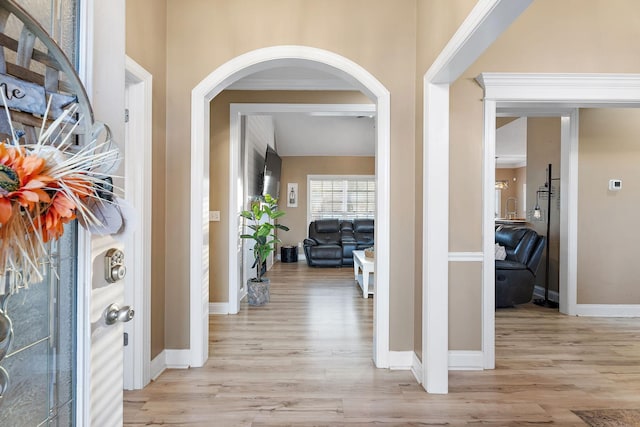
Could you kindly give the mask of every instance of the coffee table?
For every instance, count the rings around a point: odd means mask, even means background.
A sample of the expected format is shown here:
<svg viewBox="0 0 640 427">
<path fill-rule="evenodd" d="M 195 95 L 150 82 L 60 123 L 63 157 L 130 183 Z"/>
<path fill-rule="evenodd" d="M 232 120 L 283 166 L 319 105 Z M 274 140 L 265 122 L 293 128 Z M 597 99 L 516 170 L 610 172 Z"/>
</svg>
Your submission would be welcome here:
<svg viewBox="0 0 640 427">
<path fill-rule="evenodd" d="M 363 293 L 363 298 L 368 298 L 369 294 L 373 295 L 374 271 L 374 260 L 365 257 L 364 250 L 353 251 L 354 267 L 354 273 L 355 279 L 361 288 Z M 360 270 L 363 274 L 358 274 Z"/>
</svg>

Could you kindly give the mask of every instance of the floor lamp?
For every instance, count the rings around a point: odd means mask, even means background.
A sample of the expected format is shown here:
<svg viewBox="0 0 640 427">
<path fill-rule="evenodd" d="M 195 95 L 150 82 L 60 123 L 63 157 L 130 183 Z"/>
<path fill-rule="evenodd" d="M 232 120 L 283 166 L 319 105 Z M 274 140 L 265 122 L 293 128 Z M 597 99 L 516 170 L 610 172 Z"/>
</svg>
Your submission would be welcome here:
<svg viewBox="0 0 640 427">
<path fill-rule="evenodd" d="M 544 190 L 538 190 L 536 193 L 536 204 L 534 208 L 533 217 L 540 220 L 541 214 L 541 210 L 538 201 L 538 197 L 539 193 L 547 193 L 547 210 L 546 233 L 545 270 L 545 288 L 544 299 L 534 299 L 534 304 L 545 307 L 554 308 L 558 308 L 559 304 L 556 302 L 549 300 L 549 294 L 550 258 L 550 232 L 551 210 L 551 196 L 553 195 L 552 188 L 552 164 L 548 164 L 547 174 L 547 179 Z"/>
</svg>

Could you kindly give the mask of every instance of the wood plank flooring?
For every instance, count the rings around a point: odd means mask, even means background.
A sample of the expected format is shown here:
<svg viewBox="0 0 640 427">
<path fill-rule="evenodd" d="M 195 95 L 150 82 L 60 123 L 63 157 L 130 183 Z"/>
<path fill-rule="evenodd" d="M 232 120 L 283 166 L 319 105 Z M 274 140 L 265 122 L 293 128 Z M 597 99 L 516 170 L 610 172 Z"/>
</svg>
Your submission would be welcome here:
<svg viewBox="0 0 640 427">
<path fill-rule="evenodd" d="M 210 359 L 202 369 L 168 370 L 142 391 L 125 392 L 124 416 L 125 426 L 251 426 L 255 427 L 316 426 L 417 426 L 450 425 L 515 426 L 528 425 L 586 426 L 571 410 L 604 409 L 640 409 L 640 319 L 600 319 L 569 317 L 532 305 L 498 311 L 496 322 L 496 371 L 451 372 L 449 395 L 431 395 L 424 392 L 410 372 L 375 369 L 371 360 L 373 299 L 362 299 L 351 268 L 310 269 L 304 263 L 284 264 L 279 263 L 269 272 L 272 282 L 271 303 L 258 309 L 243 304 L 241 314 L 233 316 L 212 316 L 210 322 Z"/>
</svg>

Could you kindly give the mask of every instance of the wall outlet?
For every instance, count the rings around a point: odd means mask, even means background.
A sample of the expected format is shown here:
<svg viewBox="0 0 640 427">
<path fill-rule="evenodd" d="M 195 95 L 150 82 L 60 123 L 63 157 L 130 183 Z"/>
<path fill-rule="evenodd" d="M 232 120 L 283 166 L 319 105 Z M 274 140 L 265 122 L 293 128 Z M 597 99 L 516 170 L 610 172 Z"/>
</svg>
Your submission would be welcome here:
<svg viewBox="0 0 640 427">
<path fill-rule="evenodd" d="M 210 211 L 209 214 L 209 221 L 213 221 L 217 222 L 220 221 L 220 211 Z"/>
</svg>

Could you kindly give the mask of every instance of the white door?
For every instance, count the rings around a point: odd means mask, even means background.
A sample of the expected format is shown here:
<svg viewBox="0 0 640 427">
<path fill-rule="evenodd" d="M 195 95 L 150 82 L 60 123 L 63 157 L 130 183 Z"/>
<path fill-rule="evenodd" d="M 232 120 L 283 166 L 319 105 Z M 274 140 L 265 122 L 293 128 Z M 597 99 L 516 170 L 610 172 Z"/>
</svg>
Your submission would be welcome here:
<svg viewBox="0 0 640 427">
<path fill-rule="evenodd" d="M 78 356 L 83 367 L 78 383 L 79 404 L 80 414 L 78 426 L 98 426 L 102 427 L 121 426 L 123 422 L 123 323 L 119 322 L 106 326 L 103 313 L 110 304 L 115 303 L 121 307 L 125 305 L 123 280 L 110 284 L 105 280 L 105 253 L 112 248 L 124 249 L 124 242 L 111 236 L 97 237 L 93 236 L 79 251 L 79 272 L 84 274 L 81 284 L 90 289 L 89 295 L 83 300 L 78 302 L 80 310 L 85 313 L 84 318 L 84 340 Z M 81 0 L 80 36 L 81 40 L 80 62 L 81 76 L 87 88 L 96 120 L 108 124 L 114 142 L 119 146 L 124 158 L 125 18 L 125 0 L 98 1 L 94 0 Z M 120 176 L 124 176 L 124 162 L 115 172 Z M 123 180 L 116 180 L 115 184 L 125 190 Z M 131 256 L 125 252 L 125 260 L 132 260 Z"/>
</svg>

